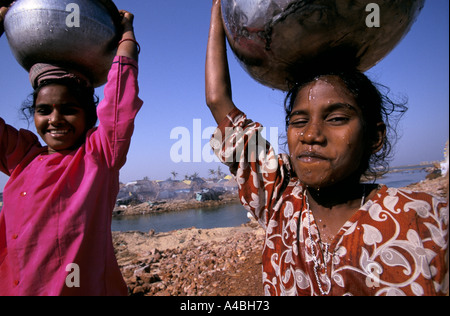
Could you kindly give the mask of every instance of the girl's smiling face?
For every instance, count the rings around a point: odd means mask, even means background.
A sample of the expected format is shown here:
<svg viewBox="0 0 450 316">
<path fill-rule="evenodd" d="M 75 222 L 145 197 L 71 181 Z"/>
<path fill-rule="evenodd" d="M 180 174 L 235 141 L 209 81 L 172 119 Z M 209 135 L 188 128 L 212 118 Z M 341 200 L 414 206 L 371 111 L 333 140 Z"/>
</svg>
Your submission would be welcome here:
<svg viewBox="0 0 450 316">
<path fill-rule="evenodd" d="M 63 85 L 53 84 L 44 87 L 40 90 L 36 100 L 34 119 L 36 128 L 38 133 L 41 137 L 48 147 L 49 154 L 57 153 L 63 153 L 67 151 L 72 151 L 80 146 L 83 142 L 87 131 L 86 116 L 85 111 L 74 96 L 70 92 L 68 88 Z"/>
<path fill-rule="evenodd" d="M 346 179 L 358 172 L 364 152 L 364 137 L 362 113 L 353 96 L 348 90 L 343 82 L 337 76 L 325 76 L 313 81 L 302 88 L 298 94 L 290 116 L 287 136 L 289 149 L 294 170 L 301 181 L 312 188 L 319 189 L 323 187 L 328 187 Z"/>
</svg>

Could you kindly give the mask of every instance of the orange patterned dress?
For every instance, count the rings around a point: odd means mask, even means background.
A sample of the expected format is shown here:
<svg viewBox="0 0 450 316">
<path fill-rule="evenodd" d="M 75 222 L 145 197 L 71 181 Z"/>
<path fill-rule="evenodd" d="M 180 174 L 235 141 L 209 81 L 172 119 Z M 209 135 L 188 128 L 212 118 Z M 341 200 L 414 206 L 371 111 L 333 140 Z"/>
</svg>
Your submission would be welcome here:
<svg viewBox="0 0 450 316">
<path fill-rule="evenodd" d="M 276 155 L 269 143 L 261 137 L 262 126 L 247 119 L 243 113 L 235 109 L 219 126 L 210 142 L 218 157 L 227 165 L 235 176 L 238 184 L 241 203 L 248 209 L 265 229 L 266 235 L 263 253 L 263 279 L 265 294 L 276 296 L 294 295 L 303 296 L 328 295 L 373 296 L 392 295 L 423 296 L 446 295 L 448 291 L 448 202 L 431 195 L 380 186 L 376 196 L 364 204 L 343 227 L 330 245 L 322 244 L 314 217 L 305 203 L 304 188 L 292 170 L 288 154 Z"/>
</svg>

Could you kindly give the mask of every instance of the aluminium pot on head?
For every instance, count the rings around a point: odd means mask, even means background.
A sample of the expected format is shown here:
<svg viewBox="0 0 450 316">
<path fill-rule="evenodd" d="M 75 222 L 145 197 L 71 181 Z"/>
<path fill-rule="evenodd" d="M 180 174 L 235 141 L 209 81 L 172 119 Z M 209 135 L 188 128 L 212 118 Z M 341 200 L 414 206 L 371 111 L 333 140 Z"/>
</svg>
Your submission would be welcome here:
<svg viewBox="0 0 450 316">
<path fill-rule="evenodd" d="M 5 32 L 12 52 L 19 64 L 28 72 L 35 63 L 48 63 L 75 70 L 82 73 L 91 79 L 94 87 L 99 87 L 106 83 L 108 73 L 116 53 L 120 32 L 120 17 L 118 9 L 111 0 L 17 0 L 10 9 L 5 18 Z M 79 14 L 80 21 L 79 26 L 66 22 L 71 19 L 70 14 Z M 69 3 L 78 5 L 79 13 L 68 7 Z"/>
<path fill-rule="evenodd" d="M 410 30 L 424 6 L 425 0 L 380 0 L 375 2 L 370 0 L 352 1 L 338 0 L 222 0 L 222 12 L 227 38 L 234 53 L 242 66 L 252 78 L 264 85 L 276 89 L 287 91 L 300 75 L 314 72 L 318 68 L 335 68 L 352 67 L 364 72 L 374 66 L 391 52 Z M 367 5 L 375 3 L 379 6 L 374 9 Z M 372 27 L 372 22 L 379 22 L 379 27 Z"/>
</svg>

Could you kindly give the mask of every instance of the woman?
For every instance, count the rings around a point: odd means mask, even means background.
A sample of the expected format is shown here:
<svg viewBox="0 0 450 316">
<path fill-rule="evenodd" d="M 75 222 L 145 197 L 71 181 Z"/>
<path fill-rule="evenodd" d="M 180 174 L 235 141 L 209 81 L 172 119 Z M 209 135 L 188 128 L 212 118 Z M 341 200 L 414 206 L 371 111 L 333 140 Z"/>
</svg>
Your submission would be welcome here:
<svg viewBox="0 0 450 316">
<path fill-rule="evenodd" d="M 38 64 L 30 71 L 31 82 L 35 90 L 29 110 L 34 120 L 37 132 L 47 146 L 42 146 L 36 136 L 29 131 L 17 130 L 0 119 L 0 171 L 11 177 L 4 190 L 4 205 L 0 217 L 0 295 L 52 296 L 69 295 L 127 295 L 128 291 L 115 258 L 110 225 L 119 185 L 119 172 L 125 162 L 134 128 L 134 120 L 143 103 L 138 96 L 138 48 L 133 29 L 133 14 L 121 10 L 123 33 L 104 91 L 105 97 L 97 109 L 92 87 L 85 77 L 52 65 Z M 1 8 L 0 26 L 7 8 Z M 99 126 L 94 128 L 98 116 Z"/>
<path fill-rule="evenodd" d="M 229 166 L 239 185 L 241 202 L 259 221 L 267 232 L 263 254 L 263 279 L 265 295 L 444 295 L 448 293 L 448 208 L 445 202 L 424 193 L 416 193 L 361 183 L 361 177 L 381 164 L 389 151 L 387 109 L 380 94 L 367 77 L 352 69 L 330 70 L 310 75 L 304 74 L 288 95 L 286 103 L 286 119 L 289 154 L 276 156 L 269 144 L 260 138 L 261 125 L 251 121 L 234 105 L 231 95 L 231 86 L 226 54 L 226 42 L 220 8 L 220 0 L 214 0 L 213 5 L 206 64 L 206 102 L 219 126 L 211 142 L 220 159 Z"/>
</svg>

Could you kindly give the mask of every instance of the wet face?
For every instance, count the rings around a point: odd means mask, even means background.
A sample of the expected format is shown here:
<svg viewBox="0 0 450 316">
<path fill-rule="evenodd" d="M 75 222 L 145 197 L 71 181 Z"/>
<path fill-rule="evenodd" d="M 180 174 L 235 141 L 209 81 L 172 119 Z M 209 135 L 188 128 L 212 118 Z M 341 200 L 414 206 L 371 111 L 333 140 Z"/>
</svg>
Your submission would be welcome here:
<svg viewBox="0 0 450 316">
<path fill-rule="evenodd" d="M 364 138 L 362 113 L 354 98 L 340 79 L 334 76 L 324 76 L 302 88 L 296 99 L 290 116 L 287 136 L 289 149 L 294 170 L 301 181 L 310 187 L 317 189 L 329 187 L 347 179 L 358 172 L 364 152 Z"/>
<path fill-rule="evenodd" d="M 37 131 L 48 147 L 49 155 L 57 152 L 62 153 L 76 149 L 82 144 L 87 131 L 86 120 L 86 113 L 77 100 L 70 92 L 66 86 L 56 84 L 43 87 L 40 91 L 36 100 L 34 119 Z"/>
</svg>

